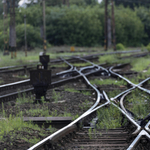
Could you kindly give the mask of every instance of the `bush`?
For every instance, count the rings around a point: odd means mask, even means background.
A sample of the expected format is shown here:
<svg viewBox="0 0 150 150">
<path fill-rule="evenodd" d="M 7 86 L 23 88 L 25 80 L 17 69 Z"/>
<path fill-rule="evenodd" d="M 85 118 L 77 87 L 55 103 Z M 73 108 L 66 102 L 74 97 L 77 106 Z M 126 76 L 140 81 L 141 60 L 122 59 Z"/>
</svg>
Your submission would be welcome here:
<svg viewBox="0 0 150 150">
<path fill-rule="evenodd" d="M 116 49 L 119 50 L 125 50 L 125 48 L 123 44 L 119 43 L 116 45 Z"/>
<path fill-rule="evenodd" d="M 40 29 L 37 28 L 32 26 L 32 25 L 27 24 L 26 27 L 26 32 L 27 30 L 26 36 L 27 34 L 27 46 L 30 47 L 34 48 L 40 46 L 41 46 L 42 42 L 42 40 L 40 36 Z M 21 48 L 20 47 L 24 46 L 25 41 L 24 40 L 24 35 L 25 29 L 24 24 L 20 24 L 16 26 L 17 43 L 17 47 Z"/>
<path fill-rule="evenodd" d="M 146 48 L 147 48 L 147 49 L 150 53 L 150 43 L 149 43 Z"/>
<path fill-rule="evenodd" d="M 116 33 L 116 41 L 119 43 L 121 43 L 127 46 L 140 46 L 142 42 L 142 40 L 145 36 L 144 30 L 144 26 L 142 22 L 138 16 L 137 16 L 136 12 L 132 10 L 129 8 L 125 8 L 122 6 L 118 7 L 116 7 L 115 11 L 115 15 Z"/>
<path fill-rule="evenodd" d="M 47 40 L 50 44 L 55 45 L 66 45 L 83 46 L 87 46 L 104 45 L 104 8 L 102 4 L 89 6 L 85 5 L 95 1 L 93 0 L 81 0 L 75 1 L 77 0 L 71 0 L 70 3 L 78 5 L 70 5 L 70 7 L 63 6 L 61 7 L 46 7 L 46 28 Z M 140 18 L 137 16 L 137 12 L 134 11 L 129 8 L 124 8 L 123 6 L 119 6 L 115 8 L 115 13 L 116 35 L 116 41 L 126 46 L 140 46 L 143 41 L 143 45 L 147 45 L 148 37 L 146 33 L 144 33 L 144 26 L 142 23 L 141 19 L 145 13 Z M 24 14 L 26 14 L 26 19 L 27 23 L 36 28 L 40 28 L 42 21 L 42 8 L 38 5 L 34 5 L 22 10 L 16 14 L 16 19 L 17 23 L 22 24 L 24 23 Z M 35 45 L 36 41 L 32 44 L 30 45 Z M 84 2 L 84 5 L 79 3 Z M 147 24 L 149 25 L 147 20 Z M 83 6 L 76 6 L 81 5 Z M 56 0 L 59 1 L 61 0 Z M 1 26 L 1 21 L 0 24 Z"/>
<path fill-rule="evenodd" d="M 51 8 L 49 13 L 47 13 L 47 38 L 51 44 L 59 45 L 63 45 L 65 44 L 69 45 L 82 46 L 93 46 L 96 44 L 100 43 L 100 39 L 102 36 L 102 28 L 101 21 L 98 17 L 97 12 L 96 12 L 98 9 L 95 10 L 94 8 L 88 7 L 85 8 L 76 6 L 70 6 L 70 8 L 64 6 L 60 8 L 59 7 Z"/>
</svg>

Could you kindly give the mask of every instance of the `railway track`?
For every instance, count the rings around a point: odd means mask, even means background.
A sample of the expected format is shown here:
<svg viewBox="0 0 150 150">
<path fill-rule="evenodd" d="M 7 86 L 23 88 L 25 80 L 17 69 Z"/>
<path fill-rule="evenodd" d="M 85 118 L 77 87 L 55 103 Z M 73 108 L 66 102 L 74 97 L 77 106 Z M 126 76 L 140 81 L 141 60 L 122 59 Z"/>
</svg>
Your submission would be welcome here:
<svg viewBox="0 0 150 150">
<path fill-rule="evenodd" d="M 74 57 L 78 60 L 87 62 L 91 64 L 91 66 L 83 67 L 79 69 L 73 66 L 65 59 L 61 58 L 61 60 L 67 63 L 70 67 L 70 69 L 56 74 L 59 76 L 69 74 L 69 76 L 73 75 L 73 76 L 60 81 L 54 82 L 52 83 L 51 88 L 56 87 L 74 80 L 79 79 L 84 79 L 87 85 L 94 89 L 96 93 L 97 97 L 96 103 L 78 118 L 74 121 L 68 125 L 31 147 L 29 150 L 38 149 L 62 149 L 66 150 L 73 149 L 109 149 L 114 150 L 119 149 L 117 150 L 124 149 L 130 150 L 134 149 L 137 150 L 141 148 L 142 149 L 148 150 L 149 146 L 150 134 L 149 136 L 150 130 L 150 120 L 149 115 L 147 116 L 140 122 L 133 117 L 132 113 L 131 113 L 125 109 L 124 104 L 124 98 L 133 90 L 137 88 L 149 94 L 150 94 L 149 90 L 142 87 L 143 84 L 147 82 L 150 78 L 145 79 L 145 80 L 138 84 L 134 84 L 130 81 L 119 74 L 113 71 L 121 68 L 121 66 L 112 67 L 108 70 L 85 59 L 86 58 Z M 130 89 L 124 91 L 113 98 L 109 99 L 107 95 L 104 91 L 100 92 L 95 86 L 91 85 L 87 78 L 88 76 L 94 74 L 98 74 L 117 77 L 127 82 L 131 87 Z M 122 114 L 128 120 L 125 126 L 122 126 L 122 128 L 111 130 L 107 130 L 97 129 L 96 126 L 97 121 L 98 121 L 96 112 L 103 107 L 111 105 L 111 104 L 119 110 Z M 121 103 L 119 108 L 118 103 Z M 103 101 L 103 103 L 99 102 Z M 142 124 L 144 121 L 144 125 Z"/>
</svg>

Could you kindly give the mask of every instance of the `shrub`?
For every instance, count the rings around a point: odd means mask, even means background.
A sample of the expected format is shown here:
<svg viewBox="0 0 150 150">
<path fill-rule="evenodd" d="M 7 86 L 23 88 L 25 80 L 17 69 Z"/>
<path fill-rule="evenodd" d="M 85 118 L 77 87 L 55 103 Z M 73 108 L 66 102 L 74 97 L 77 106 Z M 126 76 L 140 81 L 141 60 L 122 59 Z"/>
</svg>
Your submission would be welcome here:
<svg viewBox="0 0 150 150">
<path fill-rule="evenodd" d="M 119 50 L 124 50 L 125 48 L 123 44 L 121 43 L 119 43 L 116 45 L 116 49 Z"/>
<path fill-rule="evenodd" d="M 150 53 L 150 43 L 149 43 L 146 48 L 147 48 L 147 49 Z"/>
<path fill-rule="evenodd" d="M 102 27 L 101 20 L 99 20 L 97 13 L 97 8 L 96 10 L 90 7 L 83 8 L 83 7 L 74 6 L 70 6 L 70 8 L 64 6 L 60 8 L 57 7 L 53 8 L 48 12 L 47 13 L 47 38 L 51 44 L 59 45 L 63 45 L 65 44 L 69 45 L 82 46 L 93 46 L 96 44 L 100 42 L 100 38 L 102 37 Z"/>
<path fill-rule="evenodd" d="M 27 43 L 28 47 L 30 47 L 34 48 L 41 45 L 42 44 L 42 40 L 40 36 L 40 28 L 38 31 L 38 28 L 34 27 L 31 25 L 27 24 L 26 26 L 27 36 Z M 21 47 L 24 46 L 24 31 L 25 33 L 24 29 L 24 27 L 25 29 L 24 24 L 20 24 L 16 26 L 17 43 L 17 47 Z"/>
<path fill-rule="evenodd" d="M 116 41 L 119 43 L 121 43 L 127 46 L 140 46 L 143 38 L 145 37 L 144 28 L 144 26 L 142 22 L 138 16 L 137 16 L 136 12 L 129 8 L 125 8 L 122 6 L 118 6 L 120 7 L 116 7 L 115 12 L 115 17 L 116 35 Z"/>
</svg>

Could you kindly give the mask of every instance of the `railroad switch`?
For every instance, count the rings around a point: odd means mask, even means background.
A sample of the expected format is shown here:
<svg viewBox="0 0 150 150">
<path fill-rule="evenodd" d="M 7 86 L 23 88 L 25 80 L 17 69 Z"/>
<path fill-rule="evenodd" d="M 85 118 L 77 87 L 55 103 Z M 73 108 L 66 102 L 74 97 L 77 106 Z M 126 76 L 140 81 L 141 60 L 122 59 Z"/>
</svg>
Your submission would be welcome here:
<svg viewBox="0 0 150 150">
<path fill-rule="evenodd" d="M 41 55 L 43 56 L 39 56 L 40 61 L 44 67 L 44 69 L 46 69 L 47 71 L 48 67 L 48 64 L 50 61 L 49 55 Z"/>
<path fill-rule="evenodd" d="M 42 102 L 41 98 L 43 95 L 46 101 L 46 93 L 48 88 L 51 83 L 51 70 L 37 69 L 39 70 L 31 70 L 30 73 L 30 79 L 32 86 L 33 84 L 35 95 L 36 93 L 36 98 L 35 102 L 43 103 Z"/>
</svg>

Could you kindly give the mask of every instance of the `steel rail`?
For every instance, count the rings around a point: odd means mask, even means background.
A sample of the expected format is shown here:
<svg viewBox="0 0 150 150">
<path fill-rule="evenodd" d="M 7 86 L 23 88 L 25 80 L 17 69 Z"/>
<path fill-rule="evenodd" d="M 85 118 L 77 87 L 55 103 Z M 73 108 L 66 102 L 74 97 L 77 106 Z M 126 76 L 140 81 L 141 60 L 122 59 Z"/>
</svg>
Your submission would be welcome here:
<svg viewBox="0 0 150 150">
<path fill-rule="evenodd" d="M 68 64 L 69 67 L 70 65 L 70 69 L 68 70 L 57 73 L 56 74 L 56 75 L 60 75 L 66 73 L 73 71 L 74 68 L 72 64 L 71 66 L 70 62 L 69 64 L 68 61 L 67 61 L 61 57 L 60 59 L 63 61 L 67 64 Z"/>
<path fill-rule="evenodd" d="M 82 78 L 82 76 L 80 75 L 76 75 L 76 76 L 61 80 L 53 82 L 51 84 L 49 87 L 49 89 L 60 86 L 61 85 L 63 85 L 71 81 Z M 5 101 L 5 99 L 9 99 L 9 97 L 11 97 L 15 96 L 16 99 L 17 97 L 16 93 L 17 95 L 17 93 L 20 94 L 24 93 L 26 91 L 22 90 L 24 91 L 20 91 L 18 92 L 12 93 L 2 96 L 0 96 L 0 100 L 1 102 L 4 98 Z M 99 70 L 95 70 L 97 71 L 92 71 L 84 74 L 87 76 L 89 76 L 95 73 L 99 72 Z M 27 90 L 29 93 L 31 89 L 31 92 L 35 89 L 33 88 L 28 89 L 30 90 L 27 89 Z M 28 79 L 27 82 L 30 82 L 30 79 Z M 18 85 L 16 83 L 13 83 L 13 87 L 15 84 Z M 8 86 L 5 87 L 8 88 Z"/>
<path fill-rule="evenodd" d="M 144 80 L 138 84 L 134 84 L 127 79 L 120 75 L 112 71 L 112 69 L 115 67 L 111 67 L 109 70 L 111 74 L 112 74 L 119 77 L 124 80 L 128 83 L 133 86 L 132 88 L 128 89 L 125 91 L 124 91 L 113 98 L 110 99 L 113 101 L 122 95 L 136 88 L 138 88 L 148 93 L 149 94 L 150 94 L 150 90 L 148 90 L 144 88 L 141 87 L 143 83 L 148 82 L 146 81 L 150 80 L 150 77 Z"/>
<path fill-rule="evenodd" d="M 89 63 L 96 67 L 101 68 L 107 72 L 108 76 L 110 76 L 110 75 L 109 71 L 101 66 L 98 65 L 93 63 L 93 62 L 90 61 L 80 57 L 74 57 L 84 61 Z"/>
<path fill-rule="evenodd" d="M 145 126 L 145 128 L 144 126 L 145 130 L 149 132 L 150 134 L 150 127 L 149 129 L 150 125 L 150 120 Z"/>
<path fill-rule="evenodd" d="M 120 106 L 125 113 L 128 114 L 132 119 L 132 115 L 131 117 L 130 115 L 126 110 L 123 104 L 123 103 L 125 96 L 126 96 L 132 91 L 130 91 L 126 93 L 121 97 L 120 102 Z"/>
<path fill-rule="evenodd" d="M 141 131 L 135 139 L 128 148 L 127 150 L 133 150 L 136 146 L 140 140 L 142 136 L 145 136 L 150 139 L 150 135 L 144 130 L 141 130 Z"/>
<path fill-rule="evenodd" d="M 86 77 L 82 72 L 84 70 L 88 68 L 89 69 L 90 68 L 94 68 L 95 66 L 98 67 L 97 70 L 101 69 L 100 68 L 100 66 L 96 65 L 93 63 L 87 60 L 83 59 L 83 60 L 88 62 L 92 64 L 94 66 L 83 67 L 79 69 L 81 70 L 77 70 L 77 68 L 72 66 L 70 63 L 63 59 L 65 63 L 66 62 L 70 67 L 71 65 L 78 74 L 79 72 L 79 75 L 81 75 L 87 83 L 89 86 L 90 86 L 96 91 L 97 95 L 97 100 L 95 104 L 88 110 L 87 111 L 87 112 L 92 110 L 93 108 L 97 106 L 100 101 L 100 97 L 101 95 L 99 91 L 100 90 L 96 90 L 98 89 L 94 87 L 89 81 Z M 81 59 L 78 57 L 77 57 L 77 58 Z M 70 71 L 69 69 L 68 72 Z"/>
<path fill-rule="evenodd" d="M 115 104 L 112 102 L 110 103 L 113 105 L 121 111 L 123 115 L 124 114 L 128 119 L 129 121 L 130 119 L 130 122 L 134 124 L 137 128 L 132 134 L 134 135 L 138 134 L 141 129 L 141 126 L 136 123 L 126 112 L 123 111 L 125 110 L 123 110 Z"/>
<path fill-rule="evenodd" d="M 39 148 L 45 144 L 47 143 L 45 142 L 49 142 L 53 140 L 54 138 L 55 140 L 55 136 L 59 136 L 60 133 L 65 131 L 66 130 L 68 129 L 66 128 L 70 128 L 80 121 L 82 119 L 88 115 L 92 113 L 98 109 L 109 104 L 109 102 L 105 102 L 107 103 L 103 104 L 95 109 L 91 111 L 86 112 L 83 114 L 78 118 L 72 122 L 70 124 L 59 130 L 54 133 L 41 141 L 29 148 L 28 150 L 35 150 Z"/>
<path fill-rule="evenodd" d="M 0 71 L 3 70 L 5 70 L 15 68 L 26 67 L 30 66 L 35 67 L 34 64 L 36 63 L 37 64 L 39 62 L 36 62 L 32 64 L 19 65 L 17 66 L 10 66 L 4 67 L 0 67 Z"/>
<path fill-rule="evenodd" d="M 149 121 L 144 128 L 146 130 L 139 131 L 141 130 L 137 130 L 137 132 L 140 131 L 140 133 L 138 135 L 128 148 L 127 150 L 133 150 L 133 148 L 135 148 L 137 144 L 143 135 L 144 136 L 145 136 L 149 138 L 150 140 L 150 135 L 146 132 L 150 132 L 149 125 L 150 125 L 150 121 Z M 126 94 L 122 96 L 120 104 L 123 106 L 121 106 L 125 112 L 125 113 L 129 114 L 128 113 L 124 107 L 123 104 L 123 100 L 126 95 L 130 93 L 130 92 L 127 93 Z"/>
<path fill-rule="evenodd" d="M 91 84 L 90 83 L 87 79 L 84 74 L 81 73 L 81 71 L 79 71 L 75 68 L 76 71 L 84 78 L 88 85 L 90 85 L 97 93 L 97 97 L 96 104 L 95 104 L 89 109 L 74 121 L 68 125 L 61 129 L 55 132 L 55 133 L 44 139 L 27 150 L 33 150 L 38 148 L 42 146 L 40 145 L 44 145 L 47 141 L 52 140 L 54 139 L 52 138 L 56 138 L 54 137 L 59 135 L 57 134 L 61 134 L 59 133 L 63 132 L 68 128 L 69 128 L 74 125 L 79 121 L 85 117 L 89 114 L 91 114 L 91 110 L 100 102 L 100 97 L 101 95 L 99 91 Z"/>
<path fill-rule="evenodd" d="M 97 107 L 95 106 L 97 105 L 93 105 L 92 108 L 91 108 L 88 110 L 78 118 L 74 121 L 65 127 L 59 130 L 53 134 L 41 141 L 30 148 L 27 150 L 34 150 L 42 146 L 47 142 L 51 140 L 54 140 L 52 139 L 56 137 L 54 136 L 58 136 L 58 134 L 59 134 L 65 130 L 69 127 L 73 126 L 76 123 L 88 115 L 92 113 L 102 107 L 111 103 L 107 96 L 105 92 L 103 92 L 104 96 L 105 97 L 107 102 L 104 104 Z M 136 127 L 137 125 L 137 129 L 134 133 L 136 134 L 141 128 L 135 121 L 134 123 L 134 120 L 129 116 L 121 109 L 116 105 L 113 102 L 112 104 L 120 110 Z M 82 74 L 85 80 L 87 80 L 87 83 L 90 84 L 86 77 L 81 73 L 81 70 L 79 71 L 75 68 L 81 76 Z M 100 98 L 100 94 L 97 95 L 97 99 L 99 102 Z M 98 93 L 100 92 L 96 89 L 96 90 Z M 92 85 L 91 85 L 92 87 L 94 86 Z M 95 87 L 94 88 L 95 90 Z"/>
<path fill-rule="evenodd" d="M 86 59 L 88 57 L 94 56 L 92 57 L 97 56 L 109 55 L 118 54 L 123 54 L 130 53 L 143 52 L 140 50 L 131 50 L 129 51 L 121 51 L 109 52 L 99 53 L 91 55 L 88 55 L 81 58 L 85 58 Z M 147 52 L 147 50 L 144 51 Z M 68 56 L 71 57 L 73 56 Z M 68 57 L 67 55 L 66 57 Z"/>
</svg>

